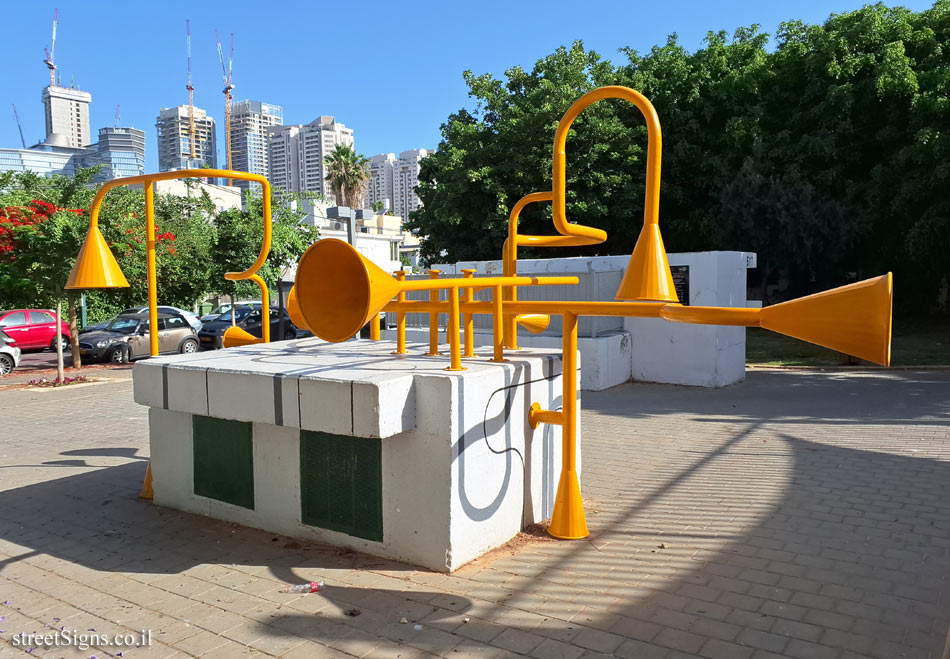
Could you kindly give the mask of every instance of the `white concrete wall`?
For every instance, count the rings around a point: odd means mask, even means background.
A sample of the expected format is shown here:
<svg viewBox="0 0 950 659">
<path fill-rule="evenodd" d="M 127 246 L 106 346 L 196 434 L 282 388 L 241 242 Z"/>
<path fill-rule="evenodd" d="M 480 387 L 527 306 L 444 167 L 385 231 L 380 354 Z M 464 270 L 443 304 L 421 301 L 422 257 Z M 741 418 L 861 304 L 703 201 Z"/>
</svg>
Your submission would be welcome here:
<svg viewBox="0 0 950 659">
<path fill-rule="evenodd" d="M 513 537 L 524 526 L 550 517 L 561 465 L 561 427 L 544 425 L 533 431 L 526 420 L 530 404 L 537 401 L 547 410 L 561 407 L 561 362 L 558 351 L 523 350 L 505 363 L 465 359 L 466 371 L 446 373 L 447 357 L 422 357 L 423 345 L 410 346 L 413 356 L 392 357 L 393 343 L 362 341 L 331 344 L 312 339 L 145 360 L 134 366 L 134 400 L 149 407 L 151 452 L 156 504 L 418 564 L 435 570 L 451 571 Z M 303 524 L 300 511 L 299 428 L 381 439 L 383 540 L 377 542 Z M 194 494 L 192 414 L 253 423 L 255 509 L 250 510 Z"/>
</svg>

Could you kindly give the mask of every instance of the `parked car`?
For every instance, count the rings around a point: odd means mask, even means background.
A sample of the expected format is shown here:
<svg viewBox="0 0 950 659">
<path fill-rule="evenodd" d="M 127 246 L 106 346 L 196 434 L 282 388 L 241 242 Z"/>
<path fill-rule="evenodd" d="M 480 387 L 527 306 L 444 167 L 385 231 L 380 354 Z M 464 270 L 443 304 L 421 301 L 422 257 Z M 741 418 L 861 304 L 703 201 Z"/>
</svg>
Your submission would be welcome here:
<svg viewBox="0 0 950 659">
<path fill-rule="evenodd" d="M 230 303 L 220 305 L 209 313 L 200 317 L 202 323 L 211 321 L 217 319 L 222 314 L 226 313 L 231 310 L 232 306 Z M 254 300 L 250 301 L 239 301 L 235 303 L 235 306 L 249 305 L 254 304 L 262 304 L 261 300 Z"/>
<path fill-rule="evenodd" d="M 220 315 L 214 320 L 204 323 L 202 329 L 197 333 L 202 348 L 213 349 L 223 348 L 223 336 L 226 330 L 232 326 L 232 313 L 234 317 L 234 324 L 256 337 L 262 337 L 262 326 L 261 317 L 262 303 L 252 303 L 238 306 L 234 309 Z M 291 339 L 296 337 L 298 330 L 291 321 L 285 309 L 283 316 L 284 322 L 284 339 Z M 279 319 L 277 307 L 271 307 L 269 316 L 271 339 L 277 338 Z"/>
<path fill-rule="evenodd" d="M 19 364 L 21 352 L 16 341 L 2 330 L 0 330 L 0 376 L 7 375 L 11 373 Z"/>
<path fill-rule="evenodd" d="M 157 308 L 158 313 L 164 313 L 182 316 L 196 332 L 200 329 L 202 324 L 197 315 L 193 312 L 170 306 L 159 305 Z M 101 330 L 108 326 L 115 318 L 106 321 L 87 326 L 80 331 L 80 334 Z M 124 309 L 119 315 L 142 313 L 148 314 L 149 306 Z"/>
<path fill-rule="evenodd" d="M 39 309 L 18 309 L 7 311 L 0 311 L 0 329 L 7 333 L 16 343 L 19 348 L 24 350 L 49 348 L 56 351 L 56 337 L 61 337 L 64 349 L 69 349 L 69 331 L 68 324 L 62 319 L 59 332 L 56 331 L 55 312 Z"/>
<path fill-rule="evenodd" d="M 104 329 L 82 334 L 79 344 L 81 357 L 85 360 L 121 363 L 150 356 L 149 313 L 136 313 L 118 315 Z M 159 354 L 194 353 L 198 348 L 198 341 L 194 331 L 185 318 L 178 314 L 159 313 L 158 320 Z"/>
</svg>

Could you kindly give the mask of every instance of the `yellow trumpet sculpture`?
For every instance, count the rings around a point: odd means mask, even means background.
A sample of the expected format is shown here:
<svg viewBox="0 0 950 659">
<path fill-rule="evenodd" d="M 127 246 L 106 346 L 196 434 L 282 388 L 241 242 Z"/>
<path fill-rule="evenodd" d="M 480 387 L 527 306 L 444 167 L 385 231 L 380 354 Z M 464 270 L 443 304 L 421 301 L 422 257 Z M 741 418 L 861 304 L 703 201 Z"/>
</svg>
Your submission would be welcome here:
<svg viewBox="0 0 950 659">
<path fill-rule="evenodd" d="M 449 370 L 462 370 L 459 317 L 466 318 L 466 358 L 472 355 L 469 336 L 472 314 L 490 314 L 493 318 L 493 360 L 504 360 L 504 348 L 517 349 L 516 326 L 525 321 L 538 328 L 550 314 L 563 316 L 563 389 L 561 410 L 544 410 L 535 402 L 528 412 L 531 427 L 544 423 L 562 426 L 562 470 L 549 531 L 556 538 L 577 539 L 588 536 L 576 467 L 577 389 L 577 320 L 579 316 L 618 316 L 662 318 L 674 322 L 761 327 L 889 366 L 893 285 L 891 274 L 761 309 L 739 308 L 685 307 L 678 302 L 658 225 L 661 149 L 661 129 L 653 104 L 638 92 L 624 87 L 605 87 L 583 95 L 564 115 L 555 135 L 552 190 L 529 193 L 515 204 L 509 217 L 509 234 L 503 249 L 504 277 L 475 278 L 470 270 L 463 278 L 439 279 L 436 272 L 430 280 L 405 281 L 402 270 L 395 280 L 342 241 L 324 240 L 315 243 L 300 260 L 294 289 L 301 317 L 316 336 L 333 342 L 351 338 L 370 319 L 383 310 L 397 313 L 397 353 L 405 353 L 405 315 L 409 313 L 448 314 Z M 648 132 L 647 168 L 644 224 L 614 302 L 564 301 L 518 301 L 517 286 L 577 283 L 574 277 L 525 277 L 516 275 L 518 246 L 573 246 L 595 244 L 605 241 L 605 231 L 568 222 L 565 213 L 565 151 L 568 129 L 581 111 L 594 102 L 613 97 L 633 103 L 645 116 Z M 517 226 L 520 213 L 527 204 L 552 201 L 556 235 L 519 235 Z M 448 289 L 448 300 L 405 300 L 405 291 Z M 473 300 L 472 291 L 487 287 L 493 291 L 491 301 Z M 430 319 L 430 336 L 435 344 L 438 328 Z"/>
<path fill-rule="evenodd" d="M 225 277 L 230 281 L 253 280 L 261 290 L 264 310 L 269 308 L 268 289 L 262 278 L 256 274 L 265 261 L 270 251 L 272 226 L 271 217 L 271 188 L 266 178 L 260 175 L 227 170 L 201 169 L 172 171 L 110 180 L 99 188 L 90 208 L 90 228 L 65 287 L 69 290 L 130 287 L 98 226 L 100 209 L 105 196 L 111 189 L 122 186 L 143 184 L 145 193 L 147 280 L 148 287 L 150 356 L 159 355 L 159 338 L 157 316 L 157 286 L 154 208 L 154 181 L 190 178 L 224 177 L 259 182 L 263 189 L 264 240 L 257 259 L 251 267 L 241 273 L 226 273 Z M 262 340 L 245 333 L 252 340 L 247 342 L 246 337 L 225 336 L 225 346 L 255 342 L 269 342 L 269 323 L 263 322 Z M 141 494 L 143 498 L 153 499 L 151 471 L 149 464 Z"/>
</svg>

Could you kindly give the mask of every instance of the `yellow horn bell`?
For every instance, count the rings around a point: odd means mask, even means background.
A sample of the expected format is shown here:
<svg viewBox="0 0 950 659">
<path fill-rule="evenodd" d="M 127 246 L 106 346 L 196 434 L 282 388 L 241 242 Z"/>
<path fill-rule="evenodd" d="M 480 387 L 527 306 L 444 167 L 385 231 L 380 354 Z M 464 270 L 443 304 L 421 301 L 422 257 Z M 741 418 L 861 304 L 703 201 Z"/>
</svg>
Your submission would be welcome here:
<svg viewBox="0 0 950 659">
<path fill-rule="evenodd" d="M 345 341 L 353 336 L 392 299 L 399 289 L 398 281 L 360 254 L 346 242 L 335 239 L 323 239 L 313 244 L 299 260 L 294 287 L 300 310 L 308 328 L 318 337 L 331 342 Z"/>
<path fill-rule="evenodd" d="M 129 287 L 129 284 L 97 225 L 89 231 L 65 286 L 66 289 L 85 289 Z"/>
<path fill-rule="evenodd" d="M 222 339 L 223 345 L 226 348 L 262 343 L 262 339 L 254 336 L 237 326 L 231 326 L 225 332 Z"/>
<path fill-rule="evenodd" d="M 617 293 L 614 299 L 632 301 L 656 301 L 677 302 L 678 298 L 675 290 L 665 249 L 658 225 L 654 223 L 648 223 L 643 226 Z"/>
<path fill-rule="evenodd" d="M 539 334 L 546 330 L 550 323 L 550 315 L 546 314 L 520 314 L 515 317 L 516 322 L 533 334 Z"/>
<path fill-rule="evenodd" d="M 311 330 L 302 314 L 302 313 L 296 293 L 296 286 L 292 286 L 287 298 L 286 309 L 292 323 L 297 327 L 302 329 Z"/>
<path fill-rule="evenodd" d="M 892 302 L 893 290 L 892 273 L 790 301 L 766 307 L 761 310 L 760 326 L 767 329 L 870 361 L 885 366 L 889 366 L 891 355 Z"/>
</svg>

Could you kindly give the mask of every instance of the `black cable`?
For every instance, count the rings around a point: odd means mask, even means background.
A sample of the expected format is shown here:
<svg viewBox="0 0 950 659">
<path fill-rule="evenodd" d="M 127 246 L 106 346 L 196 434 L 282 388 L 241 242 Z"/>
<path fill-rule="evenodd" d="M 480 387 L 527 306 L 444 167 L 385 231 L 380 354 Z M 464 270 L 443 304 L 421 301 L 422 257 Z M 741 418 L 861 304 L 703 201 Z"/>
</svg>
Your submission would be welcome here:
<svg viewBox="0 0 950 659">
<path fill-rule="evenodd" d="M 550 376 L 513 384 L 502 387 L 492 392 L 488 399 L 484 413 L 482 426 L 484 439 L 489 450 L 494 454 L 501 455 L 509 452 L 513 452 L 517 454 L 522 463 L 522 471 L 526 470 L 525 460 L 523 455 L 520 450 L 514 447 L 510 447 L 499 450 L 495 450 L 490 444 L 488 439 L 487 424 L 487 415 L 494 396 L 498 393 L 539 382 L 554 380 L 559 375 L 555 374 Z M 509 410 L 511 405 L 510 400 L 506 398 L 505 411 Z M 509 414 L 505 413 L 505 424 Z M 562 409 L 559 406 L 557 410 Z"/>
</svg>

